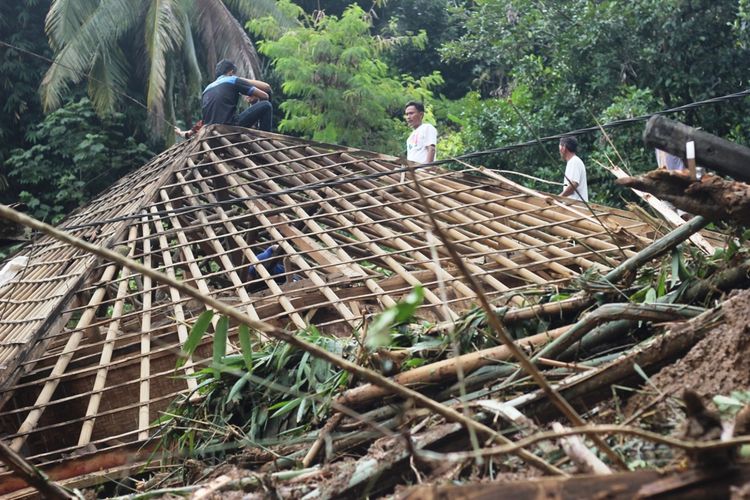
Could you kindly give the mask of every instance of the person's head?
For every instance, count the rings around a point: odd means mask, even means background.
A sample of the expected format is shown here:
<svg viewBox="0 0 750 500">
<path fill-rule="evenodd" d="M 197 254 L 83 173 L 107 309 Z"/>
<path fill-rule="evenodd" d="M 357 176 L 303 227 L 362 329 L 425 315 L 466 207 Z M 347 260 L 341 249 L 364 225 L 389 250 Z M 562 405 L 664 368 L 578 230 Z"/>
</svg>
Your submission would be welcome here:
<svg viewBox="0 0 750 500">
<path fill-rule="evenodd" d="M 577 153 L 577 140 L 572 136 L 565 136 L 560 139 L 559 146 L 559 151 L 562 158 L 566 160 Z"/>
<path fill-rule="evenodd" d="M 406 104 L 404 113 L 407 124 L 412 128 L 418 128 L 422 123 L 425 109 L 423 103 L 412 101 Z"/>
<path fill-rule="evenodd" d="M 219 78 L 220 76 L 233 74 L 237 69 L 236 65 L 230 60 L 226 59 L 223 59 L 217 63 L 215 70 L 215 78 Z"/>
</svg>

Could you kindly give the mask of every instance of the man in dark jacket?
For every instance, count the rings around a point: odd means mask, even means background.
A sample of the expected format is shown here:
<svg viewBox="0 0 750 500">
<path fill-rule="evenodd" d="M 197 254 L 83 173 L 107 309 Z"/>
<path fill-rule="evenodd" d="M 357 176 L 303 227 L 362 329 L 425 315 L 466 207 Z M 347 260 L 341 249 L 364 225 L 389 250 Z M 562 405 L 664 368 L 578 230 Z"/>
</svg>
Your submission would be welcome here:
<svg viewBox="0 0 750 500">
<path fill-rule="evenodd" d="M 205 125 L 214 124 L 223 124 L 238 125 L 244 127 L 252 127 L 257 123 L 260 130 L 270 131 L 272 124 L 272 113 L 273 109 L 268 97 L 272 88 L 266 83 L 261 81 L 242 78 L 235 75 L 237 68 L 231 60 L 223 59 L 217 64 L 215 74 L 216 80 L 206 87 L 202 95 L 202 103 L 203 121 Z M 236 109 L 237 101 L 241 94 L 251 105 L 237 116 Z"/>
</svg>

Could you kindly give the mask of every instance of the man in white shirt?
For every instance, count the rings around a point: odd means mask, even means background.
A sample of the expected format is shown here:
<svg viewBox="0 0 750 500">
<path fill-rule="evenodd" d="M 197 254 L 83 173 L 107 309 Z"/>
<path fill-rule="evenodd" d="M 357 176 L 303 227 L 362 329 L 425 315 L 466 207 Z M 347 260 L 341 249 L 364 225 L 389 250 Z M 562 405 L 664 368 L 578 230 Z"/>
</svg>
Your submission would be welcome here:
<svg viewBox="0 0 750 500">
<path fill-rule="evenodd" d="M 408 103 L 405 108 L 405 118 L 408 125 L 414 129 L 407 140 L 407 160 L 423 164 L 435 161 L 435 156 L 437 137 L 437 131 L 433 125 L 422 122 L 424 115 L 424 107 L 422 103 L 412 101 Z"/>
<path fill-rule="evenodd" d="M 559 150 L 561 158 L 567 162 L 564 175 L 563 190 L 559 195 L 572 198 L 571 199 L 588 202 L 588 195 L 586 171 L 584 164 L 580 158 L 576 155 L 577 149 L 577 140 L 571 136 L 561 137 L 559 144 Z"/>
</svg>

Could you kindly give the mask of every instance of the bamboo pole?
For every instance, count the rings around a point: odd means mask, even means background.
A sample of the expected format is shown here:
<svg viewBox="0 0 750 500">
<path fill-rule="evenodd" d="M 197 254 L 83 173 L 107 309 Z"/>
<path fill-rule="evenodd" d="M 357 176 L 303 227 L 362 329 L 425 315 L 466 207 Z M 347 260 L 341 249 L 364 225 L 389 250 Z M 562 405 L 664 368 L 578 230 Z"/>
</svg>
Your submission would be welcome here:
<svg viewBox="0 0 750 500">
<path fill-rule="evenodd" d="M 110 323 L 107 332 L 104 344 L 100 356 L 99 367 L 95 376 L 92 390 L 85 416 L 86 420 L 82 424 L 79 436 L 78 446 L 82 447 L 90 442 L 94 427 L 95 419 L 98 412 L 103 390 L 106 384 L 109 367 L 114 349 L 115 341 L 119 332 L 120 318 L 122 314 L 124 305 L 124 296 L 128 289 L 128 279 L 131 273 L 127 267 L 122 267 L 121 272 L 122 279 L 119 285 Z M 131 243 L 128 254 L 131 258 L 134 253 L 135 245 Z M 133 225 L 130 229 L 130 235 L 134 236 L 137 231 L 137 226 Z"/>
<path fill-rule="evenodd" d="M 148 429 L 150 422 L 150 396 L 151 390 L 150 383 L 151 329 L 152 285 L 151 276 L 143 276 L 142 307 L 142 314 L 140 338 L 141 355 L 140 364 L 139 399 L 138 420 L 138 440 L 146 440 L 148 436 Z M 151 268 L 151 252 L 150 229 L 147 217 L 142 217 L 141 222 L 141 230 L 144 237 L 143 242 L 143 262 L 145 267 Z"/>
<path fill-rule="evenodd" d="M 483 366 L 513 359 L 513 352 L 505 345 L 501 345 L 424 365 L 395 375 L 392 380 L 400 385 L 412 387 L 420 385 L 444 383 L 455 378 L 459 366 L 467 375 Z M 358 406 L 379 398 L 385 397 L 390 391 L 375 384 L 366 384 L 347 390 L 338 397 L 337 401 L 341 404 L 349 406 Z M 555 339 L 567 332 L 570 327 L 567 326 L 541 333 L 515 341 L 519 347 L 525 349 L 534 349 Z"/>
<path fill-rule="evenodd" d="M 78 322 L 76 331 L 71 334 L 62 353 L 58 358 L 49 376 L 35 402 L 35 409 L 30 411 L 18 429 L 19 436 L 11 441 L 10 448 L 16 452 L 20 450 L 29 435 L 37 426 L 47 404 L 51 399 L 59 383 L 59 377 L 63 374 L 74 355 L 83 335 L 84 328 L 91 323 L 101 302 L 105 295 L 107 289 L 102 286 L 92 296 L 85 311 Z M 107 267 L 99 282 L 104 284 L 111 280 L 117 270 L 117 266 L 113 264 Z M 4 214 L 6 209 L 4 205 L 0 205 L 0 214 Z M 108 251 L 118 256 L 115 252 Z"/>
</svg>

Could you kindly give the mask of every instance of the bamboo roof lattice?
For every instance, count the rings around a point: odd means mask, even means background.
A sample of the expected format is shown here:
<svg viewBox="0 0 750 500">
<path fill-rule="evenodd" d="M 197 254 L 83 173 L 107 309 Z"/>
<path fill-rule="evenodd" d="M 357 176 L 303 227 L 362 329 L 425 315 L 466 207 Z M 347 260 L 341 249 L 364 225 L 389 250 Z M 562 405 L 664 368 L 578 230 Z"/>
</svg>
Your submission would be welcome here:
<svg viewBox="0 0 750 500">
<path fill-rule="evenodd" d="M 349 334 L 367 318 L 394 304 L 419 283 L 425 287 L 425 303 L 417 313 L 435 322 L 455 319 L 475 305 L 475 294 L 452 264 L 445 247 L 432 236 L 428 219 L 403 162 L 396 158 L 235 127 L 210 126 L 190 141 L 176 145 L 117 183 L 89 205 L 68 217 L 59 227 L 100 246 L 113 248 L 246 312 L 250 316 L 293 331 L 313 325 L 332 334 Z M 3 440 L 37 465 L 54 464 L 72 454 L 98 453 L 146 440 L 156 431 L 154 423 L 176 394 L 195 388 L 195 379 L 174 376 L 176 355 L 187 337 L 191 323 L 204 309 L 200 303 L 135 272 L 44 236 L 35 239 L 21 251 L 30 259 L 27 267 L 0 290 L 0 432 Z M 655 237 L 653 229 L 627 212 L 592 205 L 593 212 L 583 205 L 529 191 L 504 178 L 431 167 L 414 171 L 427 195 L 427 203 L 494 305 L 520 308 L 535 303 L 535 297 L 562 285 L 589 269 L 613 267 Z M 195 368 L 190 360 L 180 371 L 189 375 Z"/>
</svg>

